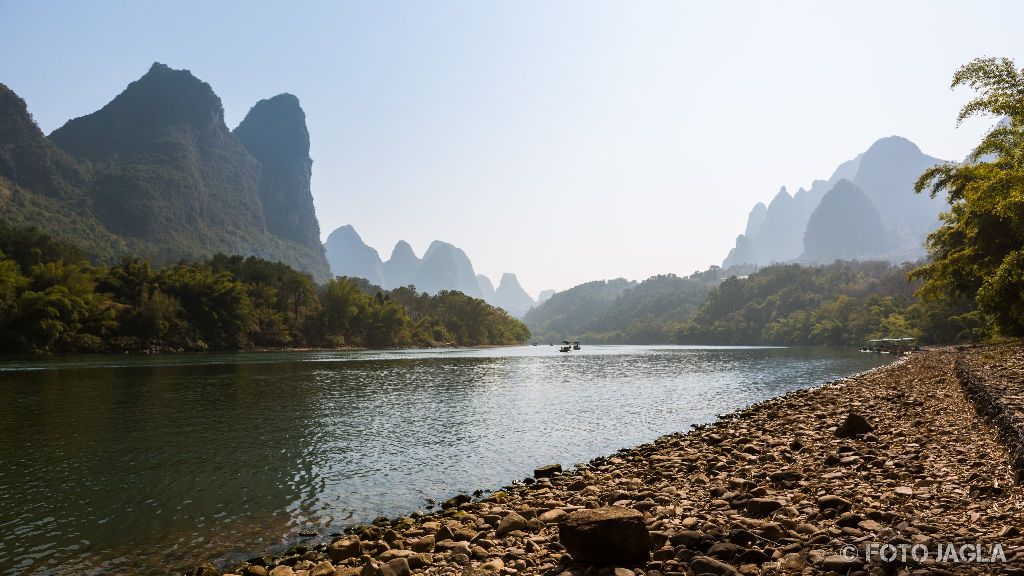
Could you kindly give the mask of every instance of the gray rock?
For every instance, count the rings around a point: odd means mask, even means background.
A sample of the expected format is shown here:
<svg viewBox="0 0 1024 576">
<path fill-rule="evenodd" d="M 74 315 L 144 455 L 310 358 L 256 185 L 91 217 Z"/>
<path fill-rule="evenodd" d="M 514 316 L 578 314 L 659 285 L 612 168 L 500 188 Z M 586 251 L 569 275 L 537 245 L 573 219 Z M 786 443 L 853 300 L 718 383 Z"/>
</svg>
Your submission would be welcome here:
<svg viewBox="0 0 1024 576">
<path fill-rule="evenodd" d="M 847 512 L 841 515 L 835 522 L 836 526 L 841 527 L 855 527 L 865 519 L 857 513 Z"/>
<path fill-rule="evenodd" d="M 411 547 L 412 550 L 418 552 L 432 552 L 435 544 L 435 536 L 431 535 L 426 535 L 412 542 Z"/>
<path fill-rule="evenodd" d="M 852 571 L 858 571 L 862 569 L 865 564 L 859 559 L 846 559 L 838 555 L 825 557 L 821 565 L 821 570 L 826 571 L 832 571 L 841 574 L 845 574 Z"/>
<path fill-rule="evenodd" d="M 456 508 L 463 504 L 471 502 L 472 498 L 468 495 L 464 494 L 459 494 L 445 501 L 441 505 L 442 509 Z"/>
<path fill-rule="evenodd" d="M 712 574 L 720 576 L 736 576 L 740 573 L 730 565 L 715 559 L 704 556 L 696 556 L 690 562 L 687 574 L 694 576 L 706 574 Z"/>
<path fill-rule="evenodd" d="M 409 563 L 406 558 L 399 557 L 391 560 L 386 564 L 394 571 L 395 576 L 411 576 L 411 571 Z"/>
<path fill-rule="evenodd" d="M 371 560 L 365 564 L 359 575 L 362 576 L 397 576 L 391 566 L 386 563 L 381 563 Z"/>
<path fill-rule="evenodd" d="M 308 576 L 334 576 L 336 572 L 335 567 L 328 561 L 323 561 L 310 568 Z"/>
<path fill-rule="evenodd" d="M 718 542 L 710 547 L 707 552 L 708 556 L 724 560 L 728 560 L 738 556 L 743 549 L 736 544 L 727 542 Z"/>
<path fill-rule="evenodd" d="M 875 429 L 869 424 L 865 418 L 851 411 L 842 424 L 835 430 L 835 436 L 842 438 L 851 438 L 872 432 Z"/>
<path fill-rule="evenodd" d="M 345 537 L 334 541 L 328 547 L 328 556 L 335 562 L 339 562 L 351 558 L 358 558 L 361 554 L 360 538 L 356 537 Z"/>
<path fill-rule="evenodd" d="M 783 503 L 769 498 L 752 498 L 747 503 L 747 511 L 753 516 L 761 518 L 768 516 L 783 506 Z"/>
<path fill-rule="evenodd" d="M 672 545 L 676 546 L 681 545 L 685 546 L 689 549 L 694 549 L 697 544 L 702 540 L 703 536 L 700 532 L 691 530 L 683 530 L 671 535 L 669 539 Z"/>
<path fill-rule="evenodd" d="M 586 564 L 602 566 L 616 565 L 621 566 L 641 563 L 649 560 L 650 546 L 650 538 L 642 513 L 629 508 L 611 506 L 602 508 L 579 510 L 568 515 L 559 525 L 560 542 L 576 561 Z"/>
<path fill-rule="evenodd" d="M 819 497 L 817 503 L 820 509 L 825 510 L 837 510 L 841 511 L 849 509 L 852 506 L 850 502 L 838 496 L 829 494 Z"/>
<path fill-rule="evenodd" d="M 435 535 L 435 542 L 441 542 L 447 540 L 451 540 L 454 538 L 454 534 L 448 526 L 442 525 L 437 531 Z"/>
<path fill-rule="evenodd" d="M 541 514 L 537 519 L 544 524 L 549 524 L 556 523 L 566 516 L 567 514 L 564 510 L 558 508 L 549 510 Z"/>
<path fill-rule="evenodd" d="M 503 518 L 497 527 L 496 534 L 498 537 L 502 537 L 510 532 L 518 530 L 525 530 L 529 529 L 529 524 L 527 520 L 517 513 L 511 512 Z"/>
<path fill-rule="evenodd" d="M 534 470 L 534 478 L 549 478 L 553 477 L 558 473 L 562 472 L 562 468 L 560 464 L 551 464 L 542 466 Z"/>
</svg>

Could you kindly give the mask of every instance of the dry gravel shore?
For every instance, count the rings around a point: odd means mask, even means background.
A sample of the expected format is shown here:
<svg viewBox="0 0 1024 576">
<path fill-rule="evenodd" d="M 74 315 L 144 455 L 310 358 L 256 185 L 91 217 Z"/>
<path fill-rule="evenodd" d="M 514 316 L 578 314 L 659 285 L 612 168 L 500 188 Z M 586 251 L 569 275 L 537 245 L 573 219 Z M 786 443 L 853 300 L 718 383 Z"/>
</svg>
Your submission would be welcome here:
<svg viewBox="0 0 1024 576">
<path fill-rule="evenodd" d="M 569 471 L 492 494 L 483 500 L 453 499 L 437 514 L 392 519 L 358 529 L 327 546 L 292 549 L 289 554 L 232 567 L 228 572 L 248 576 L 405 576 L 409 574 L 594 574 L 616 576 L 675 574 L 1024 574 L 1024 487 L 1015 484 L 1010 456 L 992 424 L 978 415 L 954 373 L 955 359 L 970 356 L 972 371 L 984 373 L 994 361 L 1009 389 L 1022 383 L 1023 349 L 1010 347 L 1000 359 L 985 359 L 977 351 L 935 350 L 914 354 L 882 369 L 761 403 L 686 434 L 671 435 Z M 609 507 L 631 508 L 620 515 L 637 514 L 648 530 L 651 553 L 646 559 L 597 568 L 575 561 L 560 541 L 559 528 L 574 511 Z M 851 412 L 864 417 L 873 430 L 868 433 L 853 426 L 846 438 L 835 434 Z M 887 562 L 874 547 L 884 544 L 917 554 Z M 993 563 L 963 562 L 980 547 L 982 559 L 997 558 Z M 841 554 L 846 546 L 856 546 L 856 558 Z M 212 566 L 203 566 L 195 574 L 218 574 Z M 616 545 L 604 545 L 601 551 L 614 555 Z M 952 543 L 957 562 L 948 553 Z M 621 541 L 633 539 L 623 531 Z"/>
</svg>

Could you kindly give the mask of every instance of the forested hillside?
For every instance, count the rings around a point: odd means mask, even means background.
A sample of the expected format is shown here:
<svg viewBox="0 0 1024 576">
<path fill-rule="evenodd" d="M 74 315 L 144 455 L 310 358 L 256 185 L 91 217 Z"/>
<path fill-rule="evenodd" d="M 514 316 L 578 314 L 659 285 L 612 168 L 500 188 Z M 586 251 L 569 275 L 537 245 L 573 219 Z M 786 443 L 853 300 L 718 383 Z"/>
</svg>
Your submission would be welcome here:
<svg viewBox="0 0 1024 576">
<path fill-rule="evenodd" d="M 690 320 L 673 327 L 671 341 L 682 344 L 775 345 L 860 345 L 871 337 L 917 337 L 926 343 L 963 341 L 981 337 L 984 325 L 970 302 L 923 302 L 914 295 L 921 283 L 907 280 L 912 265 L 896 266 L 883 262 L 837 262 L 826 266 L 779 265 L 765 268 L 745 278 L 731 277 L 710 293 L 707 300 Z"/>
<path fill-rule="evenodd" d="M 69 121 L 46 137 L 35 123 L 24 100 L 0 83 L 0 222 L 13 226 L 35 226 L 53 236 L 79 244 L 93 263 L 114 264 L 123 256 L 143 257 L 157 265 L 208 258 L 217 252 L 248 255 L 284 262 L 324 282 L 330 275 L 320 238 L 310 187 L 311 165 L 305 117 L 295 96 L 283 95 L 258 103 L 234 135 L 225 124 L 222 103 L 210 86 L 185 70 L 175 70 L 158 63 L 98 111 Z"/>
<path fill-rule="evenodd" d="M 621 279 L 587 283 L 556 294 L 526 315 L 524 319 L 538 342 L 555 342 L 566 338 L 583 340 L 589 343 L 622 343 L 645 344 L 668 342 L 672 326 L 691 317 L 705 299 L 711 285 L 694 278 L 683 278 L 673 275 L 658 275 L 639 283 Z"/>
<path fill-rule="evenodd" d="M 80 248 L 35 230 L 0 227 L 0 353 L 198 350 L 238 350 L 259 347 L 375 347 L 517 344 L 525 342 L 529 334 L 526 326 L 503 311 L 456 291 L 427 296 L 406 288 L 387 292 L 360 280 L 336 277 L 319 288 L 309 276 L 277 262 L 251 257 L 217 255 L 204 263 L 181 263 L 157 269 L 146 261 L 128 257 L 112 267 L 91 265 Z"/>
</svg>

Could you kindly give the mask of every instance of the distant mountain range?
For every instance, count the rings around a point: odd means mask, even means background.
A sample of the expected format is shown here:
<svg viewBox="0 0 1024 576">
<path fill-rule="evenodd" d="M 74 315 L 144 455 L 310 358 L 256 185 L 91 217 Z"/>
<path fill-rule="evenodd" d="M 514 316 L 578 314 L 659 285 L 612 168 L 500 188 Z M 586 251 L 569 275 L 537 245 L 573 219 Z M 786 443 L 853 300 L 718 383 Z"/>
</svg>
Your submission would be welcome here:
<svg viewBox="0 0 1024 576">
<path fill-rule="evenodd" d="M 310 188 L 309 135 L 298 99 L 286 93 L 257 103 L 233 133 L 225 124 L 222 103 L 211 87 L 185 70 L 176 70 L 158 63 L 99 111 L 69 121 L 46 137 L 32 119 L 25 102 L 6 86 L 0 84 L 0 218 L 12 225 L 30 225 L 84 246 L 95 260 L 109 262 L 126 255 L 145 257 L 158 265 L 207 257 L 217 252 L 258 256 L 285 263 L 322 281 L 329 277 Z"/>
<path fill-rule="evenodd" d="M 365 244 L 352 225 L 338 227 L 330 234 L 324 246 L 332 274 L 366 279 L 373 284 L 389 289 L 412 285 L 419 291 L 432 294 L 445 290 L 455 290 L 484 300 L 507 311 L 513 316 L 521 318 L 536 303 L 521 286 L 515 274 L 504 273 L 496 289 L 487 276 L 476 273 L 470 260 L 463 250 L 449 243 L 437 240 L 431 243 L 422 258 L 417 257 L 410 245 L 404 241 L 397 242 L 388 261 L 382 261 L 377 250 Z"/>
<path fill-rule="evenodd" d="M 157 265 L 205 258 L 217 253 L 251 255 L 286 263 L 322 282 L 334 275 L 358 276 L 384 288 L 412 285 L 427 293 L 453 289 L 485 300 L 519 317 L 545 300 L 552 314 L 571 299 L 545 290 L 535 302 L 512 274 L 504 274 L 496 288 L 489 278 L 477 274 L 464 251 L 446 242 L 434 241 L 420 259 L 407 242 L 398 242 L 385 262 L 349 225 L 333 231 L 323 246 L 310 187 L 312 163 L 304 113 L 297 98 L 287 93 L 257 102 L 234 131 L 226 127 L 222 103 L 210 86 L 190 73 L 157 63 L 97 112 L 71 120 L 46 137 L 35 123 L 24 100 L 0 83 L 0 221 L 17 226 L 33 226 L 82 246 L 94 260 L 111 264 L 126 255 L 144 257 Z M 948 207 L 943 199 L 913 193 L 912 186 L 921 171 L 943 161 L 925 154 L 909 140 L 894 136 L 876 141 L 867 151 L 838 166 L 831 176 L 791 195 L 783 187 L 769 204 L 758 203 L 749 213 L 746 227 L 722 265 L 728 271 L 783 262 L 826 263 L 836 259 L 906 261 L 923 257 L 925 236 L 938 225 L 938 214 Z M 621 329 L 615 322 L 598 322 L 587 312 L 555 331 Z M 655 283 L 661 289 L 676 282 L 665 280 Z"/>
<path fill-rule="evenodd" d="M 913 186 L 918 176 L 927 168 L 944 161 L 924 154 L 914 143 L 897 135 L 877 140 L 866 152 L 838 166 L 829 179 L 815 181 L 809 190 L 801 189 L 792 197 L 783 187 L 769 204 L 758 203 L 750 212 L 745 230 L 723 262 L 723 268 L 746 264 L 765 266 L 773 263 L 796 262 L 813 264 L 826 263 L 836 260 L 884 260 L 896 263 L 917 260 L 925 255 L 924 243 L 927 234 L 938 226 L 938 214 L 948 207 L 944 200 L 914 193 Z"/>
<path fill-rule="evenodd" d="M 882 260 L 897 263 L 917 260 L 925 255 L 925 236 L 937 227 L 939 214 L 948 207 L 943 199 L 915 194 L 912 187 L 921 172 L 943 161 L 922 153 L 914 143 L 894 135 L 877 141 L 865 152 L 838 166 L 827 180 L 820 180 L 792 195 L 783 187 L 768 205 L 759 202 L 749 213 L 746 227 L 722 265 L 683 279 L 672 275 L 652 277 L 640 283 L 621 279 L 584 283 L 557 294 L 530 310 L 523 319 L 538 342 L 558 341 L 564 338 L 582 338 L 589 342 L 647 343 L 672 341 L 672 333 L 691 319 L 713 288 L 730 276 L 745 277 L 759 267 L 780 263 L 828 264 L 838 260 Z"/>
<path fill-rule="evenodd" d="M 322 282 L 335 275 L 359 277 L 385 288 L 413 285 L 427 294 L 451 289 L 485 300 L 520 317 L 535 304 L 513 274 L 504 274 L 496 289 L 488 278 L 476 274 L 466 253 L 451 244 L 435 240 L 420 259 L 407 242 L 399 242 L 386 262 L 349 226 L 337 228 L 322 245 L 311 190 L 312 163 L 305 115 L 296 96 L 285 93 L 257 102 L 234 131 L 225 126 L 223 105 L 210 86 L 188 72 L 157 63 L 97 112 L 71 120 L 46 137 L 34 122 L 23 99 L 0 83 L 0 221 L 17 226 L 32 226 L 82 246 L 95 261 L 112 264 L 124 256 L 139 256 L 159 265 L 204 259 L 216 253 L 251 255 L 282 262 Z"/>
</svg>

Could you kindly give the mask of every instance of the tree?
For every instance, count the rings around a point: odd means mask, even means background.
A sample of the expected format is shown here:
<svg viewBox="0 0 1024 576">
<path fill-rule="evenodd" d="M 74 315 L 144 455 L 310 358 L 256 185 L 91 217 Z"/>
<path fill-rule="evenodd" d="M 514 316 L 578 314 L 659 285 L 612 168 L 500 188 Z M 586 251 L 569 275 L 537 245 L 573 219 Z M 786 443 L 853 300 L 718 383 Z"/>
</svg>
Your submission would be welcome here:
<svg viewBox="0 0 1024 576">
<path fill-rule="evenodd" d="M 968 86 L 978 93 L 959 113 L 957 124 L 972 116 L 989 115 L 1004 119 L 987 133 L 963 164 L 938 165 L 924 172 L 915 185 L 916 192 L 929 191 L 931 197 L 945 191 L 951 209 L 942 215 L 942 225 L 927 238 L 932 262 L 913 271 L 912 277 L 925 279 L 921 294 L 925 298 L 973 299 L 999 332 L 1011 336 L 1024 336 L 1024 170 L 1024 71 L 1018 71 L 1013 61 L 1005 58 L 979 58 L 961 67 L 954 76 L 951 87 Z"/>
</svg>

